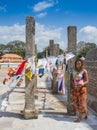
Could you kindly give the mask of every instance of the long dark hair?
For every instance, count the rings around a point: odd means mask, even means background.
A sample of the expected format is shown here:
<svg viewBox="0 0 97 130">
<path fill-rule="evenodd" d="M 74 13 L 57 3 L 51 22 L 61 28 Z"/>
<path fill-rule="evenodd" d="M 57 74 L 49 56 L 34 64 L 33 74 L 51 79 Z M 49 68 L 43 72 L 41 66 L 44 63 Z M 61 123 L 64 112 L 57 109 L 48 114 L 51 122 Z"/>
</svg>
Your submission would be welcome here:
<svg viewBox="0 0 97 130">
<path fill-rule="evenodd" d="M 76 59 L 75 64 L 75 70 L 79 72 L 81 72 L 83 69 L 83 60 L 80 59 Z M 81 62 L 81 66 L 79 70 L 76 65 L 79 60 Z"/>
</svg>

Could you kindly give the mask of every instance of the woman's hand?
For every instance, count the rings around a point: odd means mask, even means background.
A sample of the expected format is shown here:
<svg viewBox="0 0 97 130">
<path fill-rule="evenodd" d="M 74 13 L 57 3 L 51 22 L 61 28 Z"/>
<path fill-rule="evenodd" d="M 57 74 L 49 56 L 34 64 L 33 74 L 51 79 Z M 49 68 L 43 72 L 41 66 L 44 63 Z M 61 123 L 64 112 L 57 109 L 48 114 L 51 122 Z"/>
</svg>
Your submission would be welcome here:
<svg viewBox="0 0 97 130">
<path fill-rule="evenodd" d="M 81 80 L 78 84 L 79 87 L 83 87 L 84 86 L 84 82 L 82 81 Z"/>
<path fill-rule="evenodd" d="M 79 83 L 79 86 L 82 87 L 84 86 L 84 81 L 83 83 Z"/>
</svg>

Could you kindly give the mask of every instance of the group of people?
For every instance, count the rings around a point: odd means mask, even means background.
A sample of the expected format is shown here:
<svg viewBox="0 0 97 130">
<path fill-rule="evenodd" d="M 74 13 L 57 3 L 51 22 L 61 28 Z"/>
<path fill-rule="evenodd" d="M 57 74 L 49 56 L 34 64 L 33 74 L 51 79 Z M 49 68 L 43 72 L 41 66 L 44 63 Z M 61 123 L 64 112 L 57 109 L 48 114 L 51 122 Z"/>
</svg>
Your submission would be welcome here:
<svg viewBox="0 0 97 130">
<path fill-rule="evenodd" d="M 71 88 L 72 102 L 74 111 L 77 113 L 77 120 L 76 118 L 75 122 L 80 122 L 83 118 L 87 119 L 88 115 L 87 104 L 87 87 L 86 87 L 88 83 L 88 75 L 87 71 L 84 67 L 83 65 L 83 61 L 81 59 L 77 59 L 75 62 L 75 66 L 73 70 L 72 69 L 71 78 Z"/>
</svg>

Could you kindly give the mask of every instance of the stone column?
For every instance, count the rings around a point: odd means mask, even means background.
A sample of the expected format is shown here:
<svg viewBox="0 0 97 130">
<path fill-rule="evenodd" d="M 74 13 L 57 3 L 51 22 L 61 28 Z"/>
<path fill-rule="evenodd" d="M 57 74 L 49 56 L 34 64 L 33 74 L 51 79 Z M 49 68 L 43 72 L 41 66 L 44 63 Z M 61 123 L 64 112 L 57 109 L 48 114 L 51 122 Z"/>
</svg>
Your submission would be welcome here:
<svg viewBox="0 0 97 130">
<path fill-rule="evenodd" d="M 34 79 L 35 81 L 34 77 L 31 82 L 26 76 L 25 78 L 25 86 L 26 84 L 25 89 L 25 105 L 23 113 L 24 118 L 27 119 L 31 119 L 38 118 L 38 114 L 35 108 L 35 104 L 34 89 L 35 84 Z M 26 58 L 33 57 L 31 56 L 35 55 L 35 21 L 33 17 L 28 16 L 26 19 Z M 26 71 L 28 71 L 27 69 Z"/>
<path fill-rule="evenodd" d="M 35 44 L 35 54 L 37 54 L 37 44 Z"/>
<path fill-rule="evenodd" d="M 68 99 L 67 104 L 68 102 L 67 107 L 67 111 L 69 115 L 75 115 L 75 112 L 73 110 L 72 104 L 71 89 L 72 89 L 71 82 L 71 70 L 73 69 L 75 60 L 75 57 L 73 58 L 72 59 L 68 61 L 68 87 L 67 85 L 68 92 L 68 96 L 67 101 Z M 69 26 L 68 29 L 68 51 L 71 52 L 73 52 L 76 56 L 76 47 L 77 35 L 77 31 L 76 26 Z"/>
<path fill-rule="evenodd" d="M 52 92 L 54 94 L 58 94 L 58 87 L 57 74 L 57 70 L 55 68 L 53 71 L 53 78 L 51 86 Z"/>
<path fill-rule="evenodd" d="M 34 55 L 35 55 L 35 21 L 33 17 L 27 16 L 26 19 L 26 57 L 30 57 Z"/>
<path fill-rule="evenodd" d="M 59 44 L 55 44 L 54 47 L 54 55 L 56 58 L 59 54 Z"/>
<path fill-rule="evenodd" d="M 50 40 L 49 42 L 50 46 L 50 56 L 54 56 L 54 40 Z"/>
<path fill-rule="evenodd" d="M 53 79 L 51 85 L 52 93 L 54 94 L 58 93 L 58 84 L 56 80 L 57 76 L 57 73 L 55 69 L 54 69 L 52 73 L 53 77 Z M 50 56 L 55 56 L 55 49 L 54 40 L 50 40 L 49 42 L 50 46 Z"/>
<path fill-rule="evenodd" d="M 58 87 L 57 74 L 57 70 L 54 69 L 52 74 L 53 76 L 53 78 L 51 86 L 52 92 L 53 94 L 57 94 L 58 92 Z M 57 57 L 59 54 L 59 44 L 54 44 L 53 55 L 53 56 Z"/>
</svg>

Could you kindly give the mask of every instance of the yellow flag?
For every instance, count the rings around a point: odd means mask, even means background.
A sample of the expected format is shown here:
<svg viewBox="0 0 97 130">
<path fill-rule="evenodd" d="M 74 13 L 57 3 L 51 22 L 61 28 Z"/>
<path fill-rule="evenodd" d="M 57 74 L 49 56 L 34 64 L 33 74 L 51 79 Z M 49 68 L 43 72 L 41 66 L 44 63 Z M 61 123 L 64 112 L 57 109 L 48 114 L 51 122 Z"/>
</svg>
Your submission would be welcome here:
<svg viewBox="0 0 97 130">
<path fill-rule="evenodd" d="M 32 75 L 33 75 L 32 71 L 29 71 L 25 74 L 29 80 L 32 80 Z"/>
<path fill-rule="evenodd" d="M 39 65 L 41 66 L 38 66 L 38 68 L 43 68 L 43 65 Z"/>
</svg>

